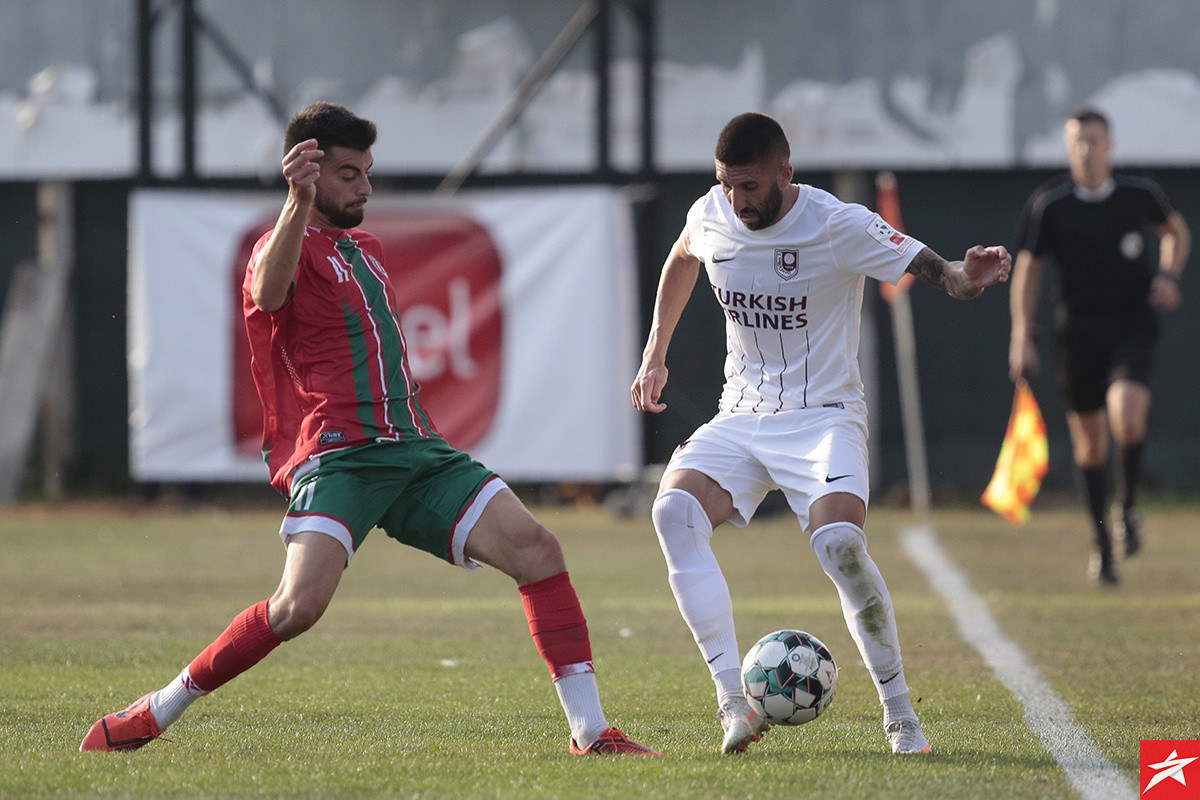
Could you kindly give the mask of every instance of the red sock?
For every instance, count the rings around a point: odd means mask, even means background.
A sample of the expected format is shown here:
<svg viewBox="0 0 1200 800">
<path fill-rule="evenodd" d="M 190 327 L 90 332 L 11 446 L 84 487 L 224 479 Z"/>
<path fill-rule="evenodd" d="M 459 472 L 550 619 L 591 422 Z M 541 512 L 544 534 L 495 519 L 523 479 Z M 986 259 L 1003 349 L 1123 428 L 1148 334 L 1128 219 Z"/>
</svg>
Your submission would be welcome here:
<svg viewBox="0 0 1200 800">
<path fill-rule="evenodd" d="M 557 680 L 570 674 L 592 671 L 592 655 L 587 623 L 567 572 L 562 573 L 519 587 L 526 616 L 537 649 L 548 665 L 553 679 Z"/>
<path fill-rule="evenodd" d="M 197 656 L 189 666 L 189 673 L 196 686 L 205 692 L 211 692 L 253 666 L 282 642 L 271 630 L 268 623 L 268 601 L 264 600 L 238 614 L 224 632 Z"/>
</svg>

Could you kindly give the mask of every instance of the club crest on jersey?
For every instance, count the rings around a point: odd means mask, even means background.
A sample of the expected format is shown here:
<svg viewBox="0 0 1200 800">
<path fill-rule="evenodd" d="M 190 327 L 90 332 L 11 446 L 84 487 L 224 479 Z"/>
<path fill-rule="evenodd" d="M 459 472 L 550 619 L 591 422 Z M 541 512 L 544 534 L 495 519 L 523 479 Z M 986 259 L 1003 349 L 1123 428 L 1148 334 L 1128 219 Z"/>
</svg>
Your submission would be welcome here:
<svg viewBox="0 0 1200 800">
<path fill-rule="evenodd" d="M 775 248 L 774 253 L 774 267 L 777 274 L 784 280 L 788 280 L 794 277 L 798 272 L 798 249 L 792 248 Z"/>
<path fill-rule="evenodd" d="M 1138 259 L 1143 253 L 1145 245 L 1144 239 L 1141 233 L 1137 231 L 1129 231 L 1121 238 L 1119 246 L 1122 254 L 1127 260 L 1134 261 Z"/>
</svg>

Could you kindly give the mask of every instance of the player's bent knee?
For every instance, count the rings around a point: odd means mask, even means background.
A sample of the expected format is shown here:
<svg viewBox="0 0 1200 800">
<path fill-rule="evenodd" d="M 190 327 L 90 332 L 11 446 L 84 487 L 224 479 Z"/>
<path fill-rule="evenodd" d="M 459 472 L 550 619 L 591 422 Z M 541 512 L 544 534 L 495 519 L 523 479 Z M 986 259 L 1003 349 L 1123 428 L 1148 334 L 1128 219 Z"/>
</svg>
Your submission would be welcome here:
<svg viewBox="0 0 1200 800">
<path fill-rule="evenodd" d="M 499 567 L 519 584 L 523 584 L 540 580 L 565 571 L 566 566 L 561 544 L 556 535 L 536 521 L 532 526 L 508 537 L 506 543 L 506 552 L 501 557 Z"/>
<path fill-rule="evenodd" d="M 700 501 L 692 494 L 682 489 L 667 489 L 657 496 L 652 506 L 651 515 L 653 523 L 661 538 L 663 531 L 675 531 L 683 528 L 702 530 L 709 527 L 706 513 Z M 705 524 L 697 525 L 702 519 Z"/>
<path fill-rule="evenodd" d="M 832 567 L 845 574 L 852 563 L 862 558 L 866 552 L 865 534 L 861 529 L 851 523 L 839 522 L 826 525 L 814 531 L 810 538 L 810 545 L 828 574 Z"/>
<path fill-rule="evenodd" d="M 315 597 L 283 595 L 272 598 L 269 605 L 269 614 L 270 626 L 275 636 L 284 641 L 294 638 L 312 628 L 323 615 L 328 603 Z"/>
<path fill-rule="evenodd" d="M 670 573 L 685 572 L 708 560 L 712 556 L 708 541 L 712 534 L 711 524 L 699 500 L 689 493 L 680 489 L 670 489 L 661 493 L 654 502 L 651 514 L 656 533 Z"/>
<path fill-rule="evenodd" d="M 560 541 L 554 533 L 539 523 L 530 534 L 528 549 L 532 556 L 533 560 L 539 563 L 545 563 L 549 562 L 558 563 L 563 562 L 563 553 Z"/>
</svg>

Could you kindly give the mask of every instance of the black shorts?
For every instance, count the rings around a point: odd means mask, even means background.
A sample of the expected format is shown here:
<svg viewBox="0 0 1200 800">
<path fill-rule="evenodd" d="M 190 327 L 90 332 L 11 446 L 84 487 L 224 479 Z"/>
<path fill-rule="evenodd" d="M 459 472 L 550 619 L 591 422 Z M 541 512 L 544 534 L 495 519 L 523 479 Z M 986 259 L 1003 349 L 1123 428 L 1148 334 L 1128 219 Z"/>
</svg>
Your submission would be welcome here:
<svg viewBox="0 0 1200 800">
<path fill-rule="evenodd" d="M 1134 317 L 1080 318 L 1060 318 L 1056 340 L 1056 374 L 1070 410 L 1084 414 L 1105 408 L 1107 388 L 1116 380 L 1131 380 L 1149 386 L 1159 331 L 1159 321 L 1155 314 Z"/>
</svg>

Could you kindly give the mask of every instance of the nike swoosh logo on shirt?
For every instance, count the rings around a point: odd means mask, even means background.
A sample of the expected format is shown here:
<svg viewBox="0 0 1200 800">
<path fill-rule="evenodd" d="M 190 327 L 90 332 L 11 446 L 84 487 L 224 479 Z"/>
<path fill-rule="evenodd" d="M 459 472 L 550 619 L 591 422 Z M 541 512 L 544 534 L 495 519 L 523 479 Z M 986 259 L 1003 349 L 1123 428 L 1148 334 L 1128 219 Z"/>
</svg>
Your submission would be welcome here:
<svg viewBox="0 0 1200 800">
<path fill-rule="evenodd" d="M 824 479 L 826 483 L 830 483 L 852 476 L 852 474 L 844 474 L 846 475 L 832 476 L 828 476 Z"/>
<path fill-rule="evenodd" d="M 735 259 L 735 257 L 719 258 L 715 257 L 712 259 L 712 263 L 723 263 L 731 261 Z"/>
</svg>

